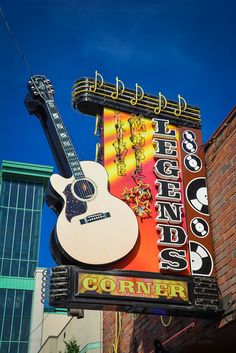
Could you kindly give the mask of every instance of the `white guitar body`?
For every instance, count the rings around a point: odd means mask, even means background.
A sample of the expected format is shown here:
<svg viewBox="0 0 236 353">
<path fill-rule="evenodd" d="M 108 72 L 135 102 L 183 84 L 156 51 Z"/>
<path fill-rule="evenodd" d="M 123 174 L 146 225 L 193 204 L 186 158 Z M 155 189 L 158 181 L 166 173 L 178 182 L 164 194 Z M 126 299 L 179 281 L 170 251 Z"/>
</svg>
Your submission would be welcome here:
<svg viewBox="0 0 236 353">
<path fill-rule="evenodd" d="M 127 255 L 133 248 L 136 243 L 138 236 L 138 223 L 135 215 L 129 206 L 124 202 L 110 194 L 107 188 L 108 182 L 107 172 L 103 166 L 95 162 L 89 161 L 83 161 L 81 165 L 86 180 L 89 180 L 94 188 L 94 195 L 84 203 L 86 206 L 86 212 L 78 215 L 73 215 L 68 218 L 68 214 L 71 208 L 75 212 L 76 203 L 81 201 L 75 193 L 73 188 L 77 181 L 74 177 L 68 178 L 64 178 L 57 174 L 52 175 L 50 179 L 51 186 L 55 191 L 63 200 L 63 207 L 58 217 L 54 232 L 56 235 L 56 240 L 60 248 L 71 258 L 77 262 L 94 265 L 103 265 L 111 263 L 120 259 Z M 69 190 L 70 196 L 72 195 L 72 201 L 68 199 L 65 190 Z M 81 186 L 86 190 L 86 185 Z"/>
</svg>

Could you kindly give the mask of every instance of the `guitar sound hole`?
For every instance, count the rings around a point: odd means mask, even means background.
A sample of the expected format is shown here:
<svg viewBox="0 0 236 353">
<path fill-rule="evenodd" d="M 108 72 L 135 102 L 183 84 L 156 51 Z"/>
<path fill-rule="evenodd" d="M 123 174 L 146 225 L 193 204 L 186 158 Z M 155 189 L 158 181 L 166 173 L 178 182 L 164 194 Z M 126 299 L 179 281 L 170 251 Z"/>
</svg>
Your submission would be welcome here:
<svg viewBox="0 0 236 353">
<path fill-rule="evenodd" d="M 82 180 L 77 180 L 73 185 L 73 191 L 75 195 L 75 197 L 82 201 L 87 201 L 93 198 L 95 194 L 95 186 L 90 180 L 86 179 L 80 179 Z"/>
</svg>

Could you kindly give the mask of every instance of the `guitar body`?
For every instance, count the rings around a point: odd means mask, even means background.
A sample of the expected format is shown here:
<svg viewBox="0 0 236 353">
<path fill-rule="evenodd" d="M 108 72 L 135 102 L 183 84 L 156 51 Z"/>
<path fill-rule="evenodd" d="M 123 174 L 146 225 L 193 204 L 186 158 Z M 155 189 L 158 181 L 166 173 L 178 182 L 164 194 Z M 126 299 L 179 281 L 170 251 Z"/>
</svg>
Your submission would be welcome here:
<svg viewBox="0 0 236 353">
<path fill-rule="evenodd" d="M 138 223 L 135 215 L 129 206 L 124 202 L 110 194 L 107 188 L 108 182 L 107 172 L 103 166 L 95 162 L 89 161 L 82 161 L 81 165 L 84 175 L 84 179 L 76 180 L 73 176 L 70 178 L 65 178 L 57 174 L 52 175 L 50 179 L 50 187 L 54 192 L 62 201 L 62 207 L 55 226 L 53 235 L 57 244 L 59 249 L 63 249 L 65 256 L 71 258 L 73 262 L 79 262 L 92 265 L 103 265 L 111 263 L 120 259 L 129 253 L 136 243 L 138 236 Z"/>
</svg>

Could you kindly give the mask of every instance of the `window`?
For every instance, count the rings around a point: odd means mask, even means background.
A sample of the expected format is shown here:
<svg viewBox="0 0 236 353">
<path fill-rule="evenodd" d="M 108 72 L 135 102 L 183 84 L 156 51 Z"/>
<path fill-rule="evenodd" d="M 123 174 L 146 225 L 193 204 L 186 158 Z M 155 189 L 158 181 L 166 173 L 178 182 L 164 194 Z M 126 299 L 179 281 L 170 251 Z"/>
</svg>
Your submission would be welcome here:
<svg viewBox="0 0 236 353">
<path fill-rule="evenodd" d="M 26 202 L 26 209 L 32 209 L 32 205 L 34 193 L 34 184 L 32 183 L 28 183 L 27 186 Z"/>
<path fill-rule="evenodd" d="M 35 268 L 37 267 L 37 261 L 32 261 L 34 262 L 29 262 L 28 267 L 28 277 L 34 277 Z"/>
<path fill-rule="evenodd" d="M 22 182 L 19 182 L 19 188 L 18 199 L 18 203 L 17 207 L 20 208 L 25 208 L 26 192 L 26 183 Z"/>
<path fill-rule="evenodd" d="M 8 317 L 12 317 L 13 312 L 14 300 L 15 294 L 15 290 L 12 290 L 8 289 L 7 292 L 6 305 L 5 312 L 5 316 Z"/>
<path fill-rule="evenodd" d="M 12 257 L 15 258 L 19 258 L 20 256 L 20 252 L 22 236 L 22 231 L 24 219 L 24 211 L 22 210 L 17 210 L 16 220 L 14 236 L 13 252 Z"/>
<path fill-rule="evenodd" d="M 6 230 L 7 212 L 8 210 L 0 207 L 0 259 L 3 255 L 3 251 L 5 235 Z"/>
<path fill-rule="evenodd" d="M 12 207 L 16 207 L 17 194 L 18 190 L 18 182 L 14 181 L 11 181 L 10 196 L 10 201 L 9 206 Z"/>
<path fill-rule="evenodd" d="M 30 318 L 28 317 L 23 317 L 22 320 L 21 328 L 20 339 L 22 341 L 28 341 L 29 332 L 30 326 Z"/>
<path fill-rule="evenodd" d="M 2 268 L 1 275 L 3 276 L 7 276 L 9 275 L 10 265 L 11 261 L 8 259 L 4 259 L 4 261 L 2 263 Z"/>
<path fill-rule="evenodd" d="M 8 346 L 8 342 L 1 342 L 5 344 L 4 348 L 0 347 L 0 353 L 5 352 L 5 348 L 7 350 L 6 353 L 12 352 L 13 353 L 19 352 L 27 353 L 30 325 L 30 318 L 32 303 L 32 291 L 14 290 L 7 289 L 9 290 L 0 290 L 0 314 L 0 318 L 3 329 L 2 330 L 2 341 L 10 341 Z M 20 341 L 22 342 L 15 342 Z"/>
<path fill-rule="evenodd" d="M 12 342 L 11 341 L 10 346 L 9 352 L 14 353 L 16 353 L 18 348 L 18 343 L 14 342 Z"/>
<path fill-rule="evenodd" d="M 9 352 L 8 347 L 9 347 L 9 343 L 7 342 L 2 342 L 1 345 L 1 353 L 8 353 Z"/>
<path fill-rule="evenodd" d="M 2 319 L 4 311 L 5 303 L 6 290 L 4 289 L 0 289 L 0 316 Z M 1 318 L 0 321 L 1 322 L 2 322 Z"/>
<path fill-rule="evenodd" d="M 16 211 L 15 209 L 9 209 L 6 230 L 5 248 L 4 250 L 3 257 L 9 258 L 11 257 L 12 245 L 13 239 L 14 225 L 15 221 Z"/>
<path fill-rule="evenodd" d="M 24 305 L 23 309 L 23 313 L 24 317 L 30 317 L 31 313 L 31 308 L 32 296 L 32 292 L 30 291 L 25 291 Z"/>
<path fill-rule="evenodd" d="M 21 317 L 22 308 L 23 294 L 24 291 L 20 290 L 16 290 L 15 304 L 14 311 L 14 316 L 17 317 Z"/>
<path fill-rule="evenodd" d="M 34 202 L 34 206 L 33 206 L 35 210 L 41 210 L 43 201 L 43 189 L 42 185 L 38 184 L 35 184 L 35 189 Z"/>
<path fill-rule="evenodd" d="M 31 211 L 25 211 L 24 229 L 23 233 L 23 237 L 21 254 L 21 258 L 23 259 L 27 259 L 28 257 L 29 246 L 29 242 L 31 234 L 32 213 Z"/>
<path fill-rule="evenodd" d="M 20 260 L 19 272 L 19 276 L 22 277 L 26 277 L 27 275 L 27 269 L 28 261 L 26 261 L 22 260 L 21 262 Z"/>
<path fill-rule="evenodd" d="M 12 318 L 10 317 L 5 317 L 5 319 L 3 321 L 3 329 L 2 340 L 6 341 L 10 339 L 9 338 L 11 333 L 11 326 Z"/>
<path fill-rule="evenodd" d="M 11 276 L 17 277 L 18 276 L 19 268 L 19 261 L 17 260 L 12 260 L 11 264 L 11 268 L 10 275 Z"/>
<path fill-rule="evenodd" d="M 5 179 L 2 183 L 1 193 L 0 198 L 0 205 L 2 206 L 6 206 L 8 205 L 9 195 L 10 185 L 10 181 L 6 180 Z"/>
<path fill-rule="evenodd" d="M 31 235 L 30 255 L 30 259 L 33 260 L 37 260 L 38 256 L 38 250 L 39 240 L 40 230 L 41 212 L 39 211 L 34 211 L 33 214 L 32 230 Z"/>
<path fill-rule="evenodd" d="M 20 343 L 20 347 L 19 352 L 22 353 L 27 353 L 28 349 L 28 343 Z"/>
<path fill-rule="evenodd" d="M 15 341 L 19 340 L 19 334 L 20 328 L 21 318 L 19 317 L 14 317 L 13 321 L 12 330 L 12 335 L 11 339 L 14 341 Z"/>
</svg>

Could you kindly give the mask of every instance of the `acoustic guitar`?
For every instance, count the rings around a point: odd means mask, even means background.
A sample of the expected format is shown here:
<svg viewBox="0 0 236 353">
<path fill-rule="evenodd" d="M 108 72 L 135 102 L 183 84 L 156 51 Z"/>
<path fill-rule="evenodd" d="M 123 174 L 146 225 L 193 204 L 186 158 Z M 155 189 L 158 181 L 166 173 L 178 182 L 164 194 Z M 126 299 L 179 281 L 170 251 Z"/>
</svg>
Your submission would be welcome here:
<svg viewBox="0 0 236 353">
<path fill-rule="evenodd" d="M 52 253 L 57 263 L 68 263 L 75 264 L 79 263 L 93 265 L 105 265 L 121 259 L 131 251 L 136 243 L 138 236 L 138 223 L 135 215 L 131 209 L 126 203 L 110 194 L 108 190 L 108 177 L 105 168 L 99 163 L 92 161 L 84 161 L 80 162 L 75 151 L 68 133 L 65 127 L 54 100 L 54 90 L 48 79 L 44 76 L 37 75 L 32 77 L 28 83 L 29 92 L 24 102 L 30 114 L 35 114 L 40 120 L 49 143 L 60 172 L 63 176 L 56 174 L 51 175 L 48 189 L 46 193 L 46 200 L 48 204 L 58 215 L 57 221 L 51 236 Z"/>
</svg>

